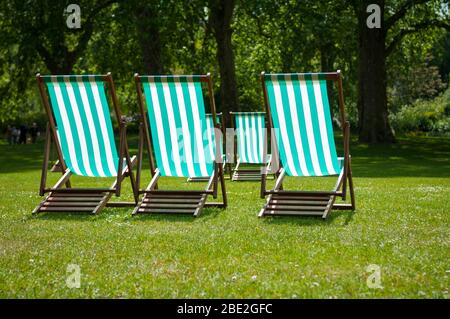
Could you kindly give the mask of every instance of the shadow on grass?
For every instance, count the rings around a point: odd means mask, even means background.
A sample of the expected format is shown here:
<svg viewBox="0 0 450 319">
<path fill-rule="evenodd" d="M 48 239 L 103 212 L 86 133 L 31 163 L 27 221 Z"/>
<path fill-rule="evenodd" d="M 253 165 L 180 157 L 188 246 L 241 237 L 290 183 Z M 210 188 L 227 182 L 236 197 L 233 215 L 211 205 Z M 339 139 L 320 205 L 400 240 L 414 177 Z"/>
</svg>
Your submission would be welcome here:
<svg viewBox="0 0 450 319">
<path fill-rule="evenodd" d="M 34 219 L 54 221 L 62 221 L 60 220 L 70 221 L 91 222 L 101 220 L 107 220 L 112 217 L 121 219 L 125 220 L 128 218 L 133 218 L 131 214 L 134 208 L 133 206 L 120 208 L 121 207 L 106 207 L 97 214 L 93 214 L 89 212 L 41 212 L 37 214 L 25 217 L 29 220 Z"/>
<path fill-rule="evenodd" d="M 34 219 L 54 221 L 73 221 L 86 222 L 90 222 L 98 220 L 106 220 L 109 216 L 106 209 L 95 215 L 91 213 L 87 212 L 43 212 L 34 215 L 30 215 L 29 219 Z"/>
<path fill-rule="evenodd" d="M 334 210 L 329 214 L 327 219 L 323 219 L 319 216 L 269 216 L 262 218 L 263 222 L 269 224 L 279 225 L 284 224 L 300 226 L 321 226 L 326 227 L 331 226 L 335 227 L 340 225 L 341 226 L 346 226 L 350 224 L 353 218 L 357 211 L 343 210 Z M 342 224 L 336 224 L 335 221 L 339 217 L 343 216 L 346 218 Z"/>
<path fill-rule="evenodd" d="M 157 221 L 183 222 L 189 222 L 191 223 L 198 219 L 207 220 L 215 218 L 223 209 L 211 208 L 204 208 L 198 217 L 195 217 L 191 214 L 180 214 L 170 213 L 164 214 L 162 213 L 158 214 L 154 213 L 150 214 L 143 213 L 137 214 L 133 216 L 129 216 L 129 220 L 138 221 L 146 221 L 150 220 Z"/>
<path fill-rule="evenodd" d="M 399 137 L 396 144 L 384 144 L 370 145 L 358 143 L 354 137 L 350 150 L 352 158 L 353 177 L 409 177 L 413 176 L 428 177 L 450 177 L 450 137 L 437 137 L 416 136 L 412 137 Z M 37 144 L 17 145 L 8 145 L 0 142 L 0 173 L 7 173 L 22 172 L 41 169 L 44 145 L 41 139 Z M 339 155 L 342 155 L 342 138 L 337 135 L 336 142 Z M 56 152 L 52 149 L 51 161 L 56 159 Z M 130 136 L 129 140 L 136 142 L 137 136 Z M 136 150 L 131 147 L 131 153 L 135 154 Z M 245 181 L 246 184 L 253 181 Z M 256 180 L 255 184 L 260 184 Z"/>
<path fill-rule="evenodd" d="M 12 173 L 33 170 L 41 170 L 44 154 L 44 138 L 39 138 L 36 144 L 25 144 L 7 145 L 4 141 L 0 141 L 0 173 Z M 50 163 L 56 162 L 57 154 L 52 144 L 50 156 Z M 128 139 L 131 145 L 137 145 L 137 136 L 132 135 Z M 137 154 L 137 148 L 130 147 L 130 154 Z M 119 141 L 116 141 L 116 145 L 119 145 Z"/>
<path fill-rule="evenodd" d="M 378 144 L 374 145 L 362 144 L 352 141 L 351 149 L 353 173 L 354 177 L 417 177 L 450 177 L 450 139 L 447 137 L 437 137 L 416 136 L 412 137 L 399 137 L 397 143 L 393 144 Z M 338 154 L 342 154 L 341 148 L 338 147 Z M 338 140 L 336 145 L 340 146 L 340 141 Z"/>
</svg>

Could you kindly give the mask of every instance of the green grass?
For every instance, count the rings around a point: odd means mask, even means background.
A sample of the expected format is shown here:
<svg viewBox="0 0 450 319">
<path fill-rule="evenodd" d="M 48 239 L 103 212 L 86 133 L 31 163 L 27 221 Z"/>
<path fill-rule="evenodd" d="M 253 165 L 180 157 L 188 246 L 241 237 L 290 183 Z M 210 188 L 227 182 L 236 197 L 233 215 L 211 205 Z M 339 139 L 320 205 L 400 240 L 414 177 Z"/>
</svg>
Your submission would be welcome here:
<svg viewBox="0 0 450 319">
<path fill-rule="evenodd" d="M 334 211 L 329 219 L 285 217 L 258 219 L 257 214 L 265 202 L 259 198 L 259 182 L 227 182 L 229 209 L 205 209 L 201 217 L 156 215 L 131 217 L 131 209 L 106 209 L 97 216 L 73 214 L 43 214 L 31 217 L 31 212 L 41 199 L 38 194 L 43 144 L 10 146 L 0 143 L 0 297 L 12 298 L 19 297 L 44 298 L 76 297 L 225 298 L 372 298 L 376 297 L 449 298 L 450 154 L 450 138 L 415 137 L 401 138 L 396 145 L 367 146 L 354 143 L 351 147 L 357 207 L 356 212 Z M 285 188 L 315 189 L 332 185 L 335 181 L 329 178 L 303 179 L 287 178 Z M 81 269 L 81 287 L 77 289 L 66 287 L 67 264 L 78 264 Z M 366 283 L 369 273 L 365 270 L 370 263 L 381 266 L 381 289 L 370 289 Z M 181 180 L 163 180 L 162 186 L 198 188 L 200 184 L 188 184 Z M 78 178 L 72 184 L 90 186 L 106 185 L 110 182 Z M 60 175 L 52 173 L 48 183 L 54 182 Z M 130 198 L 129 186 L 126 182 L 125 197 Z M 136 138 L 132 138 L 133 144 L 135 153 Z M 148 172 L 143 181 L 148 182 Z"/>
</svg>

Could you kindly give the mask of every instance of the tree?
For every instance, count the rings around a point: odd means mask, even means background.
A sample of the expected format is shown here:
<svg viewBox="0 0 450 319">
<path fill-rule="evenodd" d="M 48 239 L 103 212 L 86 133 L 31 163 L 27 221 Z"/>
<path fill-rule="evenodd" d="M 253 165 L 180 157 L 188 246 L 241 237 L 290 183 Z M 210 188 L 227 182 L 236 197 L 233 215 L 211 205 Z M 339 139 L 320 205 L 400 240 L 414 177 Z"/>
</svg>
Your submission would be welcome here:
<svg viewBox="0 0 450 319">
<path fill-rule="evenodd" d="M 115 2 L 106 0 L 90 1 L 77 1 L 81 8 L 81 29 L 69 29 L 66 24 L 66 19 L 68 15 L 65 10 L 70 2 L 62 1 L 39 0 L 35 1 L 12 0 L 0 2 L 0 40 L 3 47 L 0 51 L 2 67 L 0 67 L 0 92 L 2 96 L 0 103 L 0 121 L 9 121 L 41 108 L 35 96 L 35 81 L 33 76 L 37 71 L 48 72 L 55 74 L 66 74 L 71 72 L 76 62 L 87 50 L 89 41 L 95 31 L 95 27 L 102 18 L 101 13 Z"/>
<path fill-rule="evenodd" d="M 67 74 L 71 72 L 78 59 L 85 51 L 94 31 L 95 22 L 102 10 L 113 4 L 115 1 L 105 0 L 93 2 L 80 3 L 81 11 L 81 28 L 69 29 L 66 24 L 66 17 L 64 13 L 68 3 L 60 1 L 41 0 L 32 2 L 16 1 L 7 2 L 5 9 L 5 17 L 7 17 L 16 36 L 15 40 L 18 45 L 22 54 L 25 59 L 34 59 L 36 55 L 32 53 L 37 52 L 49 71 L 53 74 Z"/>
<path fill-rule="evenodd" d="M 235 0 L 209 0 L 209 8 L 210 12 L 209 21 L 211 27 L 217 44 L 217 58 L 219 66 L 220 76 L 220 90 L 221 106 L 222 112 L 228 113 L 226 112 L 233 110 L 240 110 L 236 80 L 234 56 L 232 42 L 232 30 L 231 25 L 235 4 Z"/>
<path fill-rule="evenodd" d="M 388 120 L 386 58 L 392 53 L 406 35 L 422 31 L 431 27 L 440 27 L 449 28 L 448 23 L 439 18 L 438 11 L 444 1 L 419 0 L 392 1 L 393 6 L 387 6 L 384 0 L 351 0 L 358 20 L 359 48 L 358 86 L 359 140 L 363 142 L 375 143 L 382 142 L 394 142 L 395 138 Z M 427 13 L 418 18 L 408 21 L 404 18 L 419 4 L 428 5 L 421 8 Z M 368 27 L 368 19 L 377 19 L 378 14 L 380 26 Z M 386 18 L 386 9 L 393 13 Z"/>
</svg>

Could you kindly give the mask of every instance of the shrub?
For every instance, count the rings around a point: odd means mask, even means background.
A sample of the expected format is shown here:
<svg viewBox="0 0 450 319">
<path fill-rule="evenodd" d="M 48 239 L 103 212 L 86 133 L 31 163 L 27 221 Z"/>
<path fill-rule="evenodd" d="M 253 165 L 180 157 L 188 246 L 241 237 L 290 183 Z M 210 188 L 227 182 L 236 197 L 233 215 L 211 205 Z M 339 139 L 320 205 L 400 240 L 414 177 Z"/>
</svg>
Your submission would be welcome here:
<svg viewBox="0 0 450 319">
<path fill-rule="evenodd" d="M 434 134 L 450 134 L 450 86 L 443 94 L 433 100 L 418 100 L 411 105 L 407 105 L 402 107 L 399 112 L 390 115 L 390 120 L 392 125 L 397 132 L 415 132 L 419 131 Z"/>
</svg>

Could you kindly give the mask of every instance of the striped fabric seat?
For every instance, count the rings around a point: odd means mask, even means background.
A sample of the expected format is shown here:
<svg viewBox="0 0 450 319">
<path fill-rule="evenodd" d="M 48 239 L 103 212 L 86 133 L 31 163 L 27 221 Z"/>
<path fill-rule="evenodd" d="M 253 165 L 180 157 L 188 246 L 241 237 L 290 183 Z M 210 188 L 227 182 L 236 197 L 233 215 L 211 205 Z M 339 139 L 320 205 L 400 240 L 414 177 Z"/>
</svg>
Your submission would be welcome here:
<svg viewBox="0 0 450 319">
<path fill-rule="evenodd" d="M 215 132 L 214 127 L 213 118 L 211 113 L 207 113 L 209 114 L 206 114 L 206 129 L 207 139 L 208 139 L 207 143 L 210 149 L 208 153 L 213 155 L 212 160 L 215 160 Z M 223 157 L 223 136 L 221 133 L 219 142 L 220 144 L 220 153 Z M 216 113 L 216 123 L 221 123 L 222 113 L 218 113 L 217 115 Z"/>
<path fill-rule="evenodd" d="M 193 177 L 211 176 L 213 172 L 214 153 L 215 145 L 211 143 L 214 130 L 208 124 L 205 112 L 204 100 L 200 76 L 141 76 L 148 111 L 148 115 L 151 131 L 152 142 L 154 150 L 156 162 L 162 176 Z"/>
<path fill-rule="evenodd" d="M 58 129 L 58 136 L 65 163 L 72 173 L 83 176 L 104 177 L 110 177 L 117 176 L 118 164 L 118 156 L 108 102 L 102 77 L 89 75 L 90 76 L 43 76 L 50 98 L 50 102 Z"/>
<path fill-rule="evenodd" d="M 260 164 L 264 164 L 264 159 L 263 148 L 266 136 L 265 123 L 265 112 L 233 112 L 235 127 L 236 127 L 237 145 L 237 152 L 239 163 Z"/>
<path fill-rule="evenodd" d="M 337 157 L 327 92 L 326 80 L 324 74 L 266 74 L 264 78 L 276 140 L 282 164 L 289 176 L 321 176 L 336 175 L 340 173 L 341 168 Z"/>
</svg>

